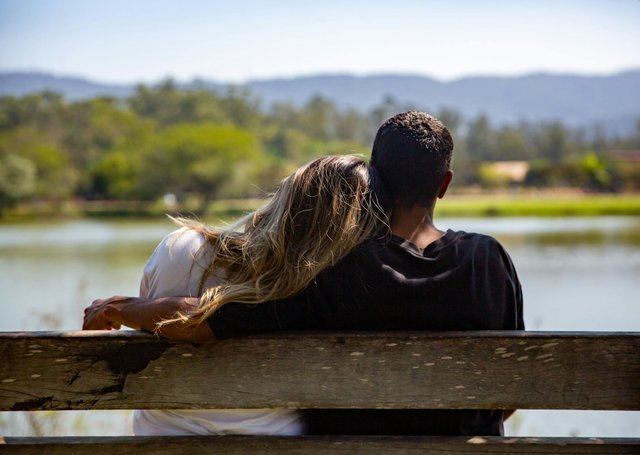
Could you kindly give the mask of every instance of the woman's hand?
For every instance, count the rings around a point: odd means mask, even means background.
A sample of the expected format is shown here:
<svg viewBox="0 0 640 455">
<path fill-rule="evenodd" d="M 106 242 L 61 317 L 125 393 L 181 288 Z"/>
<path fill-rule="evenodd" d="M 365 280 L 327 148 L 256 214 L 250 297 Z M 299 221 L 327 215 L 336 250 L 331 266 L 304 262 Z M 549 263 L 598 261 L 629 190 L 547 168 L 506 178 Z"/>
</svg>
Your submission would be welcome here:
<svg viewBox="0 0 640 455">
<path fill-rule="evenodd" d="M 122 325 L 109 316 L 108 310 L 110 304 L 114 303 L 131 301 L 134 297 L 118 296 L 114 296 L 107 299 L 98 299 L 93 301 L 91 305 L 84 309 L 83 330 L 107 330 L 120 329 Z"/>
<path fill-rule="evenodd" d="M 176 313 L 188 311 L 196 306 L 200 300 L 196 297 L 162 297 L 151 299 L 121 296 L 114 296 L 107 299 L 97 299 L 88 307 L 84 311 L 83 330 L 109 330 L 118 329 L 123 325 L 136 330 L 144 330 L 174 340 L 181 340 L 202 343 L 213 341 L 214 336 L 206 321 L 196 325 L 189 325 L 179 321 L 157 327 L 158 322 L 175 317 Z"/>
</svg>

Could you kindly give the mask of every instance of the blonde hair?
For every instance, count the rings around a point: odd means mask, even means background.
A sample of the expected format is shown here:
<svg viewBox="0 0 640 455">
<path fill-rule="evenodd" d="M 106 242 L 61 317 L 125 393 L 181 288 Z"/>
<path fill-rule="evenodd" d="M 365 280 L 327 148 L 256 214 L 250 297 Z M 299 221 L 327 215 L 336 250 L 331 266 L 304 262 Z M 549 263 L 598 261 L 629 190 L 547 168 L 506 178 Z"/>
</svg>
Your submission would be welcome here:
<svg viewBox="0 0 640 455">
<path fill-rule="evenodd" d="M 174 318 L 160 322 L 158 326 L 179 321 L 189 325 L 202 323 L 219 308 L 230 302 L 256 304 L 289 297 L 303 290 L 324 269 L 337 263 L 354 247 L 375 234 L 387 221 L 371 190 L 367 163 L 357 156 L 346 155 L 323 157 L 305 165 L 283 180 L 267 204 L 226 229 L 214 228 L 191 220 L 177 219 L 178 223 L 202 234 L 206 240 L 205 247 L 213 249 L 213 260 L 201 279 L 201 298 L 198 306 L 189 312 L 176 314 Z M 225 278 L 222 284 L 202 290 L 205 280 L 220 268 L 225 269 Z"/>
</svg>

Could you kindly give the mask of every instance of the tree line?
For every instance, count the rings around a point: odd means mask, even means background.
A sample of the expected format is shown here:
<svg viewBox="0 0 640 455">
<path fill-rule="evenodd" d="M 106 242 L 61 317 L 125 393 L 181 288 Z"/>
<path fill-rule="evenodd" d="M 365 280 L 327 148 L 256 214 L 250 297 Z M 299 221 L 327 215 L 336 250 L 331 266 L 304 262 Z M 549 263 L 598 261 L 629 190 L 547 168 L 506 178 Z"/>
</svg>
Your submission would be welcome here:
<svg viewBox="0 0 640 455">
<path fill-rule="evenodd" d="M 222 91 L 212 91 L 199 87 L 182 89 L 170 80 L 156 86 L 140 86 L 126 99 L 103 97 L 71 102 L 56 93 L 46 92 L 19 97 L 0 96 L 0 210 L 20 201 L 109 200 L 155 200 L 169 194 L 181 201 L 191 197 L 203 206 L 213 199 L 257 196 L 272 189 L 276 181 L 303 163 L 326 154 L 360 153 L 368 156 L 376 129 L 387 118 L 396 113 L 413 108 L 388 97 L 370 111 L 340 109 L 328 99 L 317 95 L 301 106 L 283 102 L 264 107 L 252 93 L 242 88 L 230 87 Z M 523 184 L 538 187 L 571 186 L 594 190 L 617 191 L 640 189 L 640 169 L 638 165 L 620 164 L 609 158 L 608 151 L 615 149 L 640 149 L 640 119 L 634 133 L 626 137 L 612 137 L 596 127 L 589 130 L 567 128 L 560 122 L 526 123 L 494 126 L 485 114 L 467 120 L 452 108 L 433 113 L 451 130 L 455 140 L 454 165 L 457 186 L 475 185 L 492 187 L 510 184 L 494 173 L 488 163 L 499 161 L 528 161 L 529 169 Z"/>
</svg>

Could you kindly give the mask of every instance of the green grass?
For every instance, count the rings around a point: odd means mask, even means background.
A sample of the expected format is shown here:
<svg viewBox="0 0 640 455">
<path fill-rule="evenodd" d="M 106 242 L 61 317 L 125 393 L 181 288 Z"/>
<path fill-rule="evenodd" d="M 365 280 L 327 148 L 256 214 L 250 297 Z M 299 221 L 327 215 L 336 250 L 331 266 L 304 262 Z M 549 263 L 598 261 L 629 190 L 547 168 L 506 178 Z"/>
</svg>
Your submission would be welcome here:
<svg viewBox="0 0 640 455">
<path fill-rule="evenodd" d="M 555 195 L 554 194 L 518 196 L 492 195 L 488 194 L 468 196 L 456 195 L 446 197 L 437 204 L 436 215 L 442 217 L 497 217 L 520 216 L 603 216 L 607 215 L 628 216 L 640 216 L 640 194 L 620 195 Z"/>
<path fill-rule="evenodd" d="M 437 217 L 467 217 L 532 216 L 603 216 L 607 215 L 628 216 L 640 216 L 640 194 L 610 195 L 554 195 L 550 194 L 538 195 L 454 195 L 448 196 L 438 202 L 436 210 Z M 216 201 L 209 208 L 206 219 L 215 218 L 228 220 L 242 215 L 260 206 L 263 201 L 259 200 L 242 200 L 238 201 Z"/>
</svg>

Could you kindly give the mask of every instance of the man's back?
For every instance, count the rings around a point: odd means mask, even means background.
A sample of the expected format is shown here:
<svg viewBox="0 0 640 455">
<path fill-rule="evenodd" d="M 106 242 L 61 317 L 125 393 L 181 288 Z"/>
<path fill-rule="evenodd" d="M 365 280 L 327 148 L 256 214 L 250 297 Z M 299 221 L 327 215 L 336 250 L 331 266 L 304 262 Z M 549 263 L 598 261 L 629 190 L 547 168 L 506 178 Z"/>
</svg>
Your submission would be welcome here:
<svg viewBox="0 0 640 455">
<path fill-rule="evenodd" d="M 306 298 L 307 323 L 315 328 L 365 330 L 503 330 L 522 328 L 522 300 L 519 282 L 508 255 L 495 239 L 483 235 L 448 231 L 442 238 L 430 244 L 423 250 L 396 236 L 368 241 L 353 251 L 344 261 L 320 274 L 314 284 L 295 300 L 299 302 Z"/>
<path fill-rule="evenodd" d="M 488 236 L 449 231 L 443 234 L 433 223 L 436 201 L 444 196 L 453 177 L 451 166 L 453 140 L 448 130 L 440 121 L 425 113 L 411 111 L 399 114 L 385 121 L 375 136 L 369 167 L 370 189 L 389 218 L 385 225 L 394 235 L 369 240 L 354 249 L 338 264 L 320 273 L 312 285 L 291 299 L 252 306 L 226 305 L 209 319 L 212 332 L 219 338 L 253 332 L 283 329 L 336 330 L 503 330 L 524 329 L 522 314 L 522 294 L 515 270 L 507 254 L 497 241 Z M 502 433 L 502 411 L 455 411 L 313 410 L 306 413 L 309 433 L 378 434 L 498 434 Z M 405 239 L 410 239 L 425 249 L 421 249 Z"/>
<path fill-rule="evenodd" d="M 515 270 L 506 252 L 495 239 L 483 235 L 449 231 L 445 235 L 422 250 L 398 237 L 392 236 L 367 241 L 355 249 L 337 265 L 321 273 L 313 284 L 300 294 L 290 299 L 254 306 L 226 305 L 209 320 L 216 336 L 224 337 L 261 331 L 290 329 L 329 330 L 524 330 L 522 314 L 522 294 Z M 453 411 L 315 410 L 305 412 L 309 433 L 383 434 L 500 434 L 502 430 L 502 411 Z"/>
</svg>

